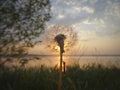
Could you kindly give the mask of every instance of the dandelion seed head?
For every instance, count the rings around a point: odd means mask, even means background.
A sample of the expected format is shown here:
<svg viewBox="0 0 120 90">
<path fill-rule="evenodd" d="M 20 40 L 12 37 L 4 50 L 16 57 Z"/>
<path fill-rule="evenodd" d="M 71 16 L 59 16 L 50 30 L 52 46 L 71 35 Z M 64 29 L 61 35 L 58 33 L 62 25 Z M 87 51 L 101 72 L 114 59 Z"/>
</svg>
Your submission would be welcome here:
<svg viewBox="0 0 120 90">
<path fill-rule="evenodd" d="M 46 47 L 47 48 L 55 52 L 59 52 L 59 46 L 57 41 L 56 43 L 55 37 L 59 35 L 64 35 L 65 36 L 64 43 L 64 50 L 65 52 L 70 50 L 72 46 L 73 47 L 74 46 L 77 40 L 77 34 L 73 29 L 73 28 L 67 25 L 56 25 L 54 26 L 47 30 L 49 31 L 45 32 L 44 39 L 44 43 Z"/>
</svg>

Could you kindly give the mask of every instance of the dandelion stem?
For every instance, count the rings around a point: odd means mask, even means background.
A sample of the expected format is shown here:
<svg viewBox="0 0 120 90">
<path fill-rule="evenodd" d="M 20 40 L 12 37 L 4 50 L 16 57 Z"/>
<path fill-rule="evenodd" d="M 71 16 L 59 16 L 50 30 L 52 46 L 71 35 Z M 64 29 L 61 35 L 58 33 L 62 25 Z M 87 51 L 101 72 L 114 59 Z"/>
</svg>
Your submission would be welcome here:
<svg viewBox="0 0 120 90">
<path fill-rule="evenodd" d="M 60 51 L 59 85 L 58 85 L 58 90 L 62 90 L 62 55 L 64 54 L 61 52 L 61 50 Z M 61 48 L 60 48 L 61 49 Z"/>
<path fill-rule="evenodd" d="M 62 90 L 62 63 L 63 59 L 62 58 L 64 51 L 64 39 L 66 38 L 65 35 L 61 34 L 60 34 L 56 36 L 55 39 L 57 42 L 60 48 L 60 62 L 59 73 L 59 77 L 58 90 Z"/>
</svg>

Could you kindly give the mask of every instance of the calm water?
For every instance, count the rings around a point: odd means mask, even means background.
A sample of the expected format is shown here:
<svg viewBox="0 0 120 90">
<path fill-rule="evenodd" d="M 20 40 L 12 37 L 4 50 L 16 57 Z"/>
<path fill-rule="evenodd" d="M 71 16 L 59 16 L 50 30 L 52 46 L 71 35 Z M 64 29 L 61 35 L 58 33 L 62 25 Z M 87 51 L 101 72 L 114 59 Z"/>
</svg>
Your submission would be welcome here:
<svg viewBox="0 0 120 90">
<path fill-rule="evenodd" d="M 115 66 L 119 68 L 120 68 L 120 56 L 65 56 L 64 55 L 63 60 L 66 64 L 67 65 L 72 65 L 77 63 L 78 64 L 81 66 L 89 64 L 94 64 L 92 63 L 96 64 L 100 64 L 108 67 Z M 43 65 L 50 67 L 57 66 L 59 65 L 59 56 L 37 56 L 40 58 L 37 60 L 30 60 L 26 66 L 27 67 L 32 67 L 30 66 L 34 67 L 37 67 Z M 34 56 L 30 56 L 28 57 L 32 57 Z"/>
<path fill-rule="evenodd" d="M 63 60 L 66 64 L 67 65 L 71 65 L 78 64 L 82 67 L 83 65 L 94 64 L 100 64 L 108 67 L 115 66 L 119 68 L 120 68 L 120 56 L 63 56 Z M 39 66 L 44 65 L 50 67 L 59 66 L 59 56 L 27 56 L 28 60 L 29 60 L 27 64 L 26 63 L 25 67 L 41 67 Z M 12 61 L 12 63 L 6 63 L 7 66 L 19 66 L 20 64 L 19 65 L 18 60 L 14 60 L 16 61 Z M 40 59 L 35 59 L 35 58 L 31 60 L 30 59 L 34 57 L 38 57 Z"/>
</svg>

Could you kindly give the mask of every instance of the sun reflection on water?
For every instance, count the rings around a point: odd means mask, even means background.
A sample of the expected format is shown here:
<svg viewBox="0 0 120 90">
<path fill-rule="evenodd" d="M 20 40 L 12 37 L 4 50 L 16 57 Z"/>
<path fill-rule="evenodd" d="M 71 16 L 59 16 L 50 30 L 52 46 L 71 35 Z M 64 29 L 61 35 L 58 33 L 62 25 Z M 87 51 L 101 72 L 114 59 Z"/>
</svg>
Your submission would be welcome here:
<svg viewBox="0 0 120 90">
<path fill-rule="evenodd" d="M 111 66 L 115 66 L 119 68 L 120 68 L 120 56 L 103 56 L 105 57 L 97 56 L 98 57 L 94 56 L 63 56 L 63 60 L 66 64 L 66 68 L 68 66 L 76 65 L 74 64 L 79 64 L 81 67 L 85 65 L 96 64 L 100 64 L 104 66 L 111 67 Z M 34 59 L 27 62 L 29 63 L 25 64 L 25 68 L 27 68 L 32 67 L 37 68 L 42 66 L 40 65 L 50 67 L 55 67 L 59 68 L 59 56 L 55 55 L 53 56 L 39 56 L 40 58 L 41 59 L 37 60 Z M 14 60 L 11 62 L 7 62 L 5 65 L 5 66 L 10 67 L 16 67 L 18 66 L 19 68 L 20 64 L 16 61 L 18 60 Z M 26 56 L 29 58 L 33 57 L 34 56 L 29 57 L 31 56 Z"/>
</svg>

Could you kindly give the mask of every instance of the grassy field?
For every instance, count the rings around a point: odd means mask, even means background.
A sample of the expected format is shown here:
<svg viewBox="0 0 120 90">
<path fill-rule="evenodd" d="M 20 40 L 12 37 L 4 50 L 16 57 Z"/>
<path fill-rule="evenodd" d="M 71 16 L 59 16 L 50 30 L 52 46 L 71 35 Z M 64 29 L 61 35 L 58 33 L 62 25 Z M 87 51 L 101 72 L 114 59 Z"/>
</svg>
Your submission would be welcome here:
<svg viewBox="0 0 120 90">
<path fill-rule="evenodd" d="M 108 68 L 106 68 L 100 65 L 89 65 L 85 66 L 82 68 L 79 67 L 79 65 L 75 65 L 73 66 L 69 67 L 68 66 L 65 74 L 63 74 L 63 83 L 62 90 L 120 90 L 120 69 L 114 67 Z M 0 70 L 0 90 L 57 90 L 58 84 L 58 78 L 59 74 L 57 69 L 56 67 L 52 68 L 48 68 L 44 66 L 41 66 L 40 68 L 18 69 L 20 68 L 10 69 L 1 67 Z"/>
</svg>

